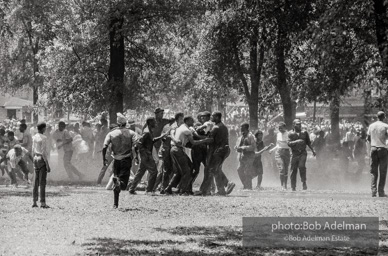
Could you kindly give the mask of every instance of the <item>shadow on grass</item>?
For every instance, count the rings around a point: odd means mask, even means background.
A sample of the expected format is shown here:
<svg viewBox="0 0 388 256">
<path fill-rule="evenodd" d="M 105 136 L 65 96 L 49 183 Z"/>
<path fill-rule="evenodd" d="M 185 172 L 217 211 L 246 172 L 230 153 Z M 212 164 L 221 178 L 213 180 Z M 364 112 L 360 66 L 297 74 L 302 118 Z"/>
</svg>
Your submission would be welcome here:
<svg viewBox="0 0 388 256">
<path fill-rule="evenodd" d="M 228 227 L 220 226 L 211 227 L 203 226 L 197 226 L 193 227 L 177 227 L 169 229 L 157 228 L 154 230 L 159 233 L 160 240 L 131 240 L 107 238 L 96 238 L 89 242 L 82 245 L 86 250 L 85 255 L 182 255 L 197 256 L 202 255 L 206 256 L 213 255 L 218 255 L 222 256 L 231 255 L 314 255 L 377 255 L 376 250 L 344 248 L 323 248 L 309 249 L 299 248 L 295 249 L 283 248 L 247 248 L 242 246 L 242 232 L 241 227 L 232 226 Z M 387 247 L 379 248 L 379 253 L 385 255 L 388 251 Z M 163 233 L 169 233 L 168 239 L 163 239 Z M 175 241 L 171 235 L 177 236 Z"/>
<path fill-rule="evenodd" d="M 1 190 L 0 193 L 0 198 L 11 197 L 32 197 L 32 187 L 28 189 L 19 188 L 14 190 Z M 46 197 L 60 197 L 69 196 L 69 194 L 65 192 L 56 192 L 46 191 Z"/>
</svg>

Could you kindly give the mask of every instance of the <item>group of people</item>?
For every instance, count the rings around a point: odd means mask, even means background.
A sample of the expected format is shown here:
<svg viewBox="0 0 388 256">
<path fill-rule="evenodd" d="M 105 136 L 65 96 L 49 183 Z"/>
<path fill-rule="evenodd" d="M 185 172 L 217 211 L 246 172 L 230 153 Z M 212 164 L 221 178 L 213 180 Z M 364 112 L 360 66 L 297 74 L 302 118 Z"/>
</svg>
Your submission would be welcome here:
<svg viewBox="0 0 388 256">
<path fill-rule="evenodd" d="M 120 191 L 128 188 L 130 194 L 135 195 L 137 186 L 143 177 L 146 171 L 148 171 L 146 194 L 153 195 L 158 188 L 161 194 L 171 194 L 176 193 L 183 196 L 196 195 L 207 196 L 213 193 L 222 196 L 229 194 L 233 191 L 235 184 L 229 181 L 222 169 L 222 165 L 230 153 L 228 129 L 222 121 L 222 114 L 218 112 L 211 113 L 207 112 L 199 113 L 196 122 L 192 116 L 186 116 L 182 113 L 176 113 L 174 119 L 163 119 L 163 109 L 157 107 L 154 117 L 148 117 L 141 136 L 127 127 L 127 120 L 118 112 L 117 123 L 106 136 L 102 152 L 104 167 L 110 165 L 107 152 L 111 150 L 113 158 L 114 207 L 118 207 Z M 199 173 L 201 164 L 204 165 L 204 178 L 199 190 L 194 194 L 193 184 Z M 136 172 L 133 180 L 129 183 L 130 171 L 133 159 L 139 163 L 139 168 Z M 159 171 L 152 153 L 154 149 L 159 155 L 163 163 Z M 102 173 L 106 171 L 103 167 Z"/>
<path fill-rule="evenodd" d="M 146 193 L 153 196 L 157 190 L 162 194 L 178 194 L 183 196 L 198 195 L 202 196 L 215 195 L 225 196 L 231 193 L 236 186 L 226 176 L 222 168 L 223 164 L 233 150 L 238 154 L 239 165 L 237 171 L 244 189 L 248 190 L 252 189 L 252 181 L 257 176 L 257 188 L 260 189 L 263 177 L 263 168 L 262 153 L 268 151 L 274 158 L 282 189 L 286 191 L 289 177 L 292 192 L 297 190 L 297 173 L 299 172 L 303 190 L 307 190 L 306 171 L 307 149 L 311 150 L 312 154 L 317 157 L 317 162 L 324 163 L 323 148 L 329 147 L 329 134 L 320 129 L 312 135 L 303 127 L 300 119 L 294 119 L 292 130 L 287 131 L 284 121 L 277 124 L 277 132 L 271 127 L 267 135 L 262 130 L 250 131 L 249 123 L 242 123 L 235 135 L 239 135 L 234 146 L 234 142 L 229 141 L 229 129 L 222 121 L 222 112 L 200 112 L 195 119 L 191 116 L 186 116 L 182 113 L 176 113 L 173 119 L 164 119 L 164 110 L 158 107 L 154 112 L 155 116 L 147 118 L 146 123 L 142 128 L 136 127 L 121 114 L 117 113 L 117 123 L 108 125 L 106 118 L 102 118 L 94 131 L 87 122 L 82 123 L 82 128 L 75 126 L 68 126 L 63 122 L 59 122 L 57 129 L 47 131 L 48 125 L 43 122 L 39 123 L 29 131 L 24 121 L 20 123 L 17 133 L 0 128 L 1 159 L 0 169 L 9 176 L 12 184 L 17 184 L 17 178 L 30 183 L 28 176 L 34 169 L 33 207 L 37 206 L 39 186 L 41 207 L 48 207 L 45 202 L 45 189 L 47 173 L 50 172 L 50 152 L 54 145 L 57 150 L 63 152 L 63 166 L 70 178 L 77 176 L 80 180 L 85 176 L 71 163 L 79 137 L 89 149 L 82 153 L 104 160 L 96 183 L 100 184 L 111 162 L 113 171 L 112 177 L 114 196 L 114 208 L 118 207 L 119 195 L 122 190 L 129 190 L 129 194 L 135 195 L 140 182 L 148 171 Z M 352 155 L 359 159 L 359 167 L 364 169 L 367 140 L 370 146 L 372 185 L 372 196 L 385 196 L 384 190 L 387 168 L 388 150 L 387 152 L 388 125 L 383 122 L 385 115 L 382 111 L 377 114 L 379 120 L 369 126 L 368 133 L 364 130 L 358 131 L 356 139 L 348 132 L 355 132 L 349 129 L 344 135 L 341 151 L 352 150 Z M 203 165 L 203 180 L 198 192 L 193 192 L 193 185 Z M 130 181 L 131 169 L 135 169 L 132 173 L 132 177 Z M 158 165 L 158 159 L 163 163 Z"/>
</svg>

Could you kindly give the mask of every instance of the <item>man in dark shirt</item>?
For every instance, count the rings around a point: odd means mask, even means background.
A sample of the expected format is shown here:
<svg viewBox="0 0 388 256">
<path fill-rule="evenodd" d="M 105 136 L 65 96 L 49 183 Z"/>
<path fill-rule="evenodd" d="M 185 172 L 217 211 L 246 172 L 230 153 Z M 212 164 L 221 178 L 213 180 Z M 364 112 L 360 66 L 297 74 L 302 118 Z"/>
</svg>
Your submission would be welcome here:
<svg viewBox="0 0 388 256">
<path fill-rule="evenodd" d="M 291 183 L 292 191 L 296 191 L 296 177 L 299 168 L 301 180 L 303 184 L 303 190 L 307 190 L 306 177 L 306 163 L 307 157 L 306 144 L 310 148 L 314 156 L 316 155 L 314 149 L 312 148 L 309 135 L 307 131 L 302 130 L 301 123 L 300 119 L 295 119 L 293 123 L 295 128 L 288 135 L 289 139 L 287 144 L 291 149 L 292 153 L 291 164 Z"/>
<path fill-rule="evenodd" d="M 203 144 L 201 144 L 199 145 L 192 146 L 191 151 L 191 157 L 193 164 L 193 168 L 192 179 L 190 183 L 191 191 L 190 191 L 192 194 L 192 188 L 195 181 L 200 171 L 201 162 L 206 168 L 207 149 L 207 145 Z M 206 132 L 202 129 L 197 131 L 197 127 L 201 126 L 206 122 L 210 120 L 210 116 L 211 116 L 210 112 L 206 111 L 201 113 L 198 116 L 198 123 L 196 126 L 196 130 L 197 134 L 201 136 L 205 136 Z M 204 138 L 202 137 L 197 137 L 195 134 L 194 138 L 195 140 L 202 139 Z M 209 175 L 204 175 L 204 179 L 209 177 L 207 176 Z"/>
<path fill-rule="evenodd" d="M 210 175 L 209 179 L 203 181 L 204 183 L 202 189 L 198 195 L 207 195 L 210 193 L 211 181 L 214 176 L 216 184 L 218 190 L 217 195 L 223 195 L 230 194 L 235 186 L 235 183 L 229 182 L 222 170 L 222 165 L 224 161 L 230 154 L 229 139 L 228 131 L 227 127 L 221 122 L 222 113 L 217 111 L 212 114 L 212 120 L 215 124 L 210 132 L 209 138 L 207 139 L 209 144 L 208 152 L 207 167 Z M 225 191 L 225 186 L 227 188 Z"/>
<path fill-rule="evenodd" d="M 154 143 L 165 137 L 166 133 L 158 137 L 154 137 L 154 130 L 156 123 L 156 119 L 152 117 L 147 119 L 146 123 L 149 129 L 145 131 L 142 136 L 138 141 L 138 145 L 140 156 L 140 167 L 136 174 L 129 190 L 129 194 L 136 194 L 135 189 L 148 169 L 149 174 L 147 187 L 146 194 L 154 195 L 154 187 L 157 175 L 157 167 L 154 159 L 152 153 Z"/>
<path fill-rule="evenodd" d="M 157 107 L 154 112 L 155 114 L 155 126 L 153 129 L 153 136 L 155 137 L 159 137 L 162 133 L 164 127 L 168 124 L 170 124 L 170 125 L 174 123 L 175 119 L 169 119 L 163 118 L 164 114 L 164 109 Z M 160 139 L 154 143 L 155 150 L 156 149 L 158 153 L 162 143 L 161 143 Z M 143 128 L 143 132 L 147 126 L 147 122 Z"/>
</svg>

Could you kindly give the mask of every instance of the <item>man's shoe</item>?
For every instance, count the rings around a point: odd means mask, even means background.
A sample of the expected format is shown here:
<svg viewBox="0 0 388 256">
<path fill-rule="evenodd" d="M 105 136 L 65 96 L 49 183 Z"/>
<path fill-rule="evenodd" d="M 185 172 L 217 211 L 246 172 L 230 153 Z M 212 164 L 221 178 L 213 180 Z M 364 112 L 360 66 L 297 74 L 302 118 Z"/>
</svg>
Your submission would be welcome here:
<svg viewBox="0 0 388 256">
<path fill-rule="evenodd" d="M 114 205 L 113 208 L 113 209 L 117 209 L 118 207 L 118 205 Z"/>
<path fill-rule="evenodd" d="M 166 194 L 165 190 L 162 189 L 160 192 L 160 194 L 163 194 L 161 195 Z"/>
<path fill-rule="evenodd" d="M 372 194 L 372 197 L 376 197 L 376 194 Z"/>
<path fill-rule="evenodd" d="M 41 208 L 45 208 L 46 209 L 50 208 L 48 205 L 44 204 L 43 204 L 39 207 Z"/>
<path fill-rule="evenodd" d="M 307 185 L 304 181 L 303 186 L 303 190 L 307 190 Z"/>
<path fill-rule="evenodd" d="M 183 192 L 185 193 L 181 193 L 180 196 L 189 196 L 191 195 L 187 192 Z"/>
<path fill-rule="evenodd" d="M 292 192 L 295 192 L 296 190 L 296 188 L 292 188 Z"/>
<path fill-rule="evenodd" d="M 224 193 L 219 192 L 215 193 L 215 196 L 225 196 L 228 194 Z"/>
<path fill-rule="evenodd" d="M 227 186 L 226 193 L 226 194 L 230 194 L 233 190 L 235 187 L 235 183 L 231 182 L 229 182 Z"/>
<path fill-rule="evenodd" d="M 379 194 L 379 197 L 388 197 L 388 195 L 386 194 Z"/>
<path fill-rule="evenodd" d="M 151 191 L 153 192 L 146 192 L 146 195 L 151 196 L 155 196 L 156 195 L 155 192 Z"/>
<path fill-rule="evenodd" d="M 131 190 L 130 189 L 129 194 L 133 195 L 137 195 L 137 193 L 135 191 Z"/>
<path fill-rule="evenodd" d="M 35 202 L 32 206 L 32 208 L 34 208 L 38 207 L 38 206 Z"/>
</svg>

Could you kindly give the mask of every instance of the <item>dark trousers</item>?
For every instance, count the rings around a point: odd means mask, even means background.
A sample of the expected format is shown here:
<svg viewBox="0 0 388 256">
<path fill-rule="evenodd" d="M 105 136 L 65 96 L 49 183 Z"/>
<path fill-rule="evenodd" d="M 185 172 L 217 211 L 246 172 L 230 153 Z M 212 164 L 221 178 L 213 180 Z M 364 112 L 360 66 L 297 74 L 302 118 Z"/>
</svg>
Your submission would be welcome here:
<svg viewBox="0 0 388 256">
<path fill-rule="evenodd" d="M 192 192 L 193 188 L 193 185 L 198 175 L 199 175 L 201 163 L 206 167 L 207 149 L 208 148 L 204 145 L 197 145 L 199 146 L 194 146 L 191 152 L 191 156 L 193 163 L 193 170 L 190 185 L 190 189 Z"/>
<path fill-rule="evenodd" d="M 171 153 L 171 157 L 174 171 L 174 174 L 168 187 L 168 191 L 169 190 L 173 187 L 179 182 L 178 186 L 181 193 L 190 192 L 190 184 L 193 167 L 192 163 L 190 159 L 182 147 L 172 146 L 170 153 Z"/>
<path fill-rule="evenodd" d="M 203 187 L 202 194 L 206 194 L 210 193 L 211 183 L 211 182 L 213 178 L 214 177 L 217 188 L 219 194 L 225 194 L 225 188 L 228 184 L 228 180 L 222 170 L 222 165 L 225 160 L 229 155 L 230 154 L 230 150 L 229 146 L 224 146 L 213 151 L 215 152 L 209 152 L 208 155 L 208 159 L 206 168 L 208 168 L 209 174 L 209 179 L 202 181 L 204 182 Z"/>
<path fill-rule="evenodd" d="M 256 170 L 254 170 L 253 164 L 254 160 L 254 156 L 247 157 L 243 156 L 242 156 L 240 160 L 239 166 L 237 170 L 239 177 L 243 185 L 244 189 L 252 189 L 252 180 L 256 175 Z"/>
<path fill-rule="evenodd" d="M 387 170 L 388 160 L 388 149 L 384 148 L 371 147 L 371 171 L 370 169 L 371 177 L 371 184 L 372 194 L 375 195 L 378 191 L 379 195 L 383 195 L 384 193 L 384 189 L 386 181 Z M 378 187 L 377 185 L 377 181 L 379 178 Z"/>
<path fill-rule="evenodd" d="M 64 167 L 70 179 L 73 180 L 74 178 L 73 174 L 77 175 L 78 177 L 82 177 L 83 175 L 78 170 L 71 162 L 72 157 L 73 155 L 73 151 L 64 151 L 63 161 L 64 165 Z"/>
<path fill-rule="evenodd" d="M 302 184 L 306 182 L 306 167 L 307 153 L 308 152 L 296 155 L 293 154 L 291 160 L 291 188 L 294 189 L 296 188 L 296 181 L 298 169 L 299 169 L 301 180 Z"/>
<path fill-rule="evenodd" d="M 113 161 L 113 157 L 109 156 L 111 157 L 108 157 L 108 163 L 107 165 L 102 167 L 99 174 L 97 181 L 97 184 L 101 184 L 106 172 L 108 168 L 112 162 Z"/>
<path fill-rule="evenodd" d="M 40 200 L 41 204 L 46 202 L 45 197 L 46 185 L 47 171 L 47 167 L 45 162 L 41 156 L 35 156 L 33 162 L 35 174 L 34 172 L 33 202 L 36 203 L 38 200 L 38 192 L 40 189 Z"/>
<path fill-rule="evenodd" d="M 148 182 L 146 191 L 148 192 L 152 192 L 154 188 L 155 180 L 156 182 L 157 173 L 158 173 L 156 164 L 151 152 L 148 153 L 143 151 L 140 151 L 140 167 L 136 173 L 133 181 L 129 190 L 131 191 L 135 191 L 138 184 L 139 184 L 145 173 L 147 170 L 149 173 Z"/>
<path fill-rule="evenodd" d="M 119 195 L 120 191 L 121 190 L 125 190 L 127 186 L 129 179 L 130 175 L 130 171 L 132 162 L 132 157 L 128 157 L 121 160 L 114 159 L 113 166 L 113 172 L 115 177 L 117 177 L 120 184 L 120 190 L 113 189 L 114 193 L 114 206 L 118 206 L 119 199 Z"/>
<path fill-rule="evenodd" d="M 171 156 L 170 152 L 171 148 L 162 148 L 161 151 L 163 163 L 162 170 L 163 170 L 162 181 L 162 188 L 163 190 L 166 189 L 170 181 L 170 179 L 173 173 L 173 169 Z"/>
</svg>

